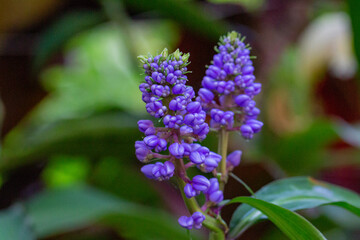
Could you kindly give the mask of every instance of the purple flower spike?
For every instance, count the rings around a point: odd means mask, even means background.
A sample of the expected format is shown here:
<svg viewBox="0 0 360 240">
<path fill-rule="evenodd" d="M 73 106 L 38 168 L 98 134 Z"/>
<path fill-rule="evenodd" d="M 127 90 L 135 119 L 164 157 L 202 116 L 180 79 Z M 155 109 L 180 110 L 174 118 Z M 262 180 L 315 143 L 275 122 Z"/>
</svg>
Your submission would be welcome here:
<svg viewBox="0 0 360 240">
<path fill-rule="evenodd" d="M 200 191 L 205 191 L 209 188 L 210 184 L 209 180 L 205 177 L 201 175 L 196 175 L 198 176 L 194 176 L 192 180 L 192 185 L 195 190 Z"/>
<path fill-rule="evenodd" d="M 191 217 L 192 217 L 194 224 L 194 228 L 196 229 L 200 229 L 202 227 L 202 223 L 205 219 L 205 216 L 200 212 L 194 212 Z"/>
<path fill-rule="evenodd" d="M 227 156 L 227 160 L 228 164 L 232 166 L 233 167 L 235 167 L 239 165 L 241 160 L 242 152 L 243 151 L 237 150 L 233 152 Z"/>
<path fill-rule="evenodd" d="M 179 159 L 183 158 L 185 149 L 181 144 L 177 143 L 174 143 L 170 145 L 169 150 L 169 151 L 171 154 L 172 155 Z"/>
<path fill-rule="evenodd" d="M 188 183 L 189 184 L 186 184 L 184 188 L 184 192 L 187 198 L 191 198 L 197 195 L 197 191 L 194 189 L 192 185 Z"/>
<path fill-rule="evenodd" d="M 193 218 L 192 217 L 182 216 L 181 216 L 178 220 L 179 225 L 186 229 L 191 230 L 193 226 L 194 222 Z"/>
<path fill-rule="evenodd" d="M 248 120 L 255 120 L 261 111 L 255 106 L 254 96 L 260 93 L 261 89 L 261 84 L 255 82 L 254 69 L 248 46 L 244 43 L 240 34 L 235 32 L 231 32 L 220 39 L 217 49 L 218 53 L 214 55 L 213 60 L 208 68 L 202 81 L 202 87 L 199 91 L 199 97 L 195 98 L 202 104 L 202 107 L 211 118 L 210 123 L 210 127 L 217 130 L 225 126 L 227 130 L 233 131 L 234 124 L 237 129 L 243 125 L 249 125 L 251 130 L 247 127 L 242 128 L 242 134 L 244 138 L 249 139 L 253 137 L 253 135 L 261 130 L 261 125 L 255 122 L 247 123 Z"/>
</svg>

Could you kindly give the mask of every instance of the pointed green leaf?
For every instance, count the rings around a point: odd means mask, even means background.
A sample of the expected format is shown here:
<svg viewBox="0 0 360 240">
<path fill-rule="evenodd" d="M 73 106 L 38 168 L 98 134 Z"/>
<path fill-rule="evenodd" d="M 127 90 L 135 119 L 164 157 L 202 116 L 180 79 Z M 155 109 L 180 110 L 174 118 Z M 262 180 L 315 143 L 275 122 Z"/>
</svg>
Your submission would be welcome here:
<svg viewBox="0 0 360 240">
<path fill-rule="evenodd" d="M 11 207 L 11 208 L 4 210 L 0 212 L 0 240 L 35 240 L 34 234 L 31 230 L 30 223 L 26 218 L 24 214 L 24 208 L 19 204 Z"/>
<path fill-rule="evenodd" d="M 127 150 L 131 147 L 135 141 L 141 137 L 136 128 L 136 122 L 138 118 L 125 114 L 114 112 L 116 113 L 106 113 L 86 118 L 68 119 L 42 125 L 41 127 L 31 125 L 15 130 L 9 135 L 5 139 L 0 159 L 0 171 L 5 171 L 19 166 L 28 164 L 45 159 L 58 154 L 63 155 L 92 156 L 90 157 L 107 156 L 123 157 L 125 159 L 130 159 L 135 155 Z"/>
<path fill-rule="evenodd" d="M 355 54 L 357 58 L 358 62 L 358 66 L 360 66 L 360 17 L 359 13 L 360 9 L 360 1 L 356 0 L 347 0 L 348 6 L 348 10 L 350 17 L 352 26 L 353 34 L 353 41 Z"/>
<path fill-rule="evenodd" d="M 32 228 L 35 232 L 37 237 L 41 238 L 58 234 L 74 230 L 88 226 L 92 224 L 100 224 L 112 227 L 113 229 L 118 230 L 119 234 L 127 239 L 145 239 L 144 235 L 149 239 L 167 240 L 170 235 L 172 239 L 186 239 L 186 231 L 180 227 L 175 219 L 164 212 L 160 210 L 153 209 L 137 204 L 132 203 L 102 192 L 90 187 L 84 186 L 74 186 L 72 187 L 46 191 L 40 194 L 25 204 L 29 219 L 32 223 Z M 199 239 L 195 235 L 193 239 Z M 138 229 L 142 229 L 140 233 Z"/>
<path fill-rule="evenodd" d="M 360 196 L 352 191 L 330 184 L 307 177 L 294 177 L 292 178 L 284 179 L 273 182 L 265 186 L 256 193 L 257 198 L 277 205 L 292 211 L 311 208 L 329 204 L 344 208 L 359 216 L 360 216 Z M 230 236 L 236 236 L 240 234 L 256 222 L 267 217 L 259 211 L 248 205 L 243 204 L 235 211 L 230 222 Z"/>
<path fill-rule="evenodd" d="M 54 24 L 42 34 L 35 50 L 35 55 L 33 63 L 35 70 L 39 70 L 39 69 L 56 51 L 60 50 L 63 45 L 73 36 L 89 28 L 104 22 L 106 18 L 103 13 L 99 12 L 89 11 L 87 12 L 73 12 L 69 13 L 62 18 Z"/>
<path fill-rule="evenodd" d="M 249 197 L 238 197 L 231 200 L 228 204 L 235 203 L 245 203 L 260 211 L 265 215 L 286 235 L 291 239 L 296 240 L 308 240 L 310 239 L 315 240 L 322 239 L 326 239 L 311 223 L 301 216 L 287 209 L 280 207 L 276 205 L 262 200 Z M 229 234 L 233 237 L 233 235 Z"/>
</svg>

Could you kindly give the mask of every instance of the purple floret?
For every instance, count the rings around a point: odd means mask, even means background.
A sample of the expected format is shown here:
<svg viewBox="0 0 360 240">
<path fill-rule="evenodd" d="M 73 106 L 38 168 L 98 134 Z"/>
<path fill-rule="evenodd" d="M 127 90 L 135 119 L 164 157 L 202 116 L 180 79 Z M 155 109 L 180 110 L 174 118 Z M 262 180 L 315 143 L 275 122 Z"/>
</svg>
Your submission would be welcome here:
<svg viewBox="0 0 360 240">
<path fill-rule="evenodd" d="M 178 222 L 182 227 L 187 229 L 190 230 L 193 228 L 194 221 L 192 217 L 182 216 L 178 219 Z"/>
<path fill-rule="evenodd" d="M 227 165 L 233 167 L 235 167 L 239 165 L 241 160 L 242 152 L 243 151 L 237 150 L 231 153 L 227 156 Z"/>
</svg>

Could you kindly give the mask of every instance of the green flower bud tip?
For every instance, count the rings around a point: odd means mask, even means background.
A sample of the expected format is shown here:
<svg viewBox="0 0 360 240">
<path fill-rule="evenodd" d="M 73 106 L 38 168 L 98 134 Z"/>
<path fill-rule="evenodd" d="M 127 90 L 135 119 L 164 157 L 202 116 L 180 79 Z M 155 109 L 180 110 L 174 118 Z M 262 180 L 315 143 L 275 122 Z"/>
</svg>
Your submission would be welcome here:
<svg viewBox="0 0 360 240">
<path fill-rule="evenodd" d="M 174 56 L 176 60 L 179 60 L 182 53 L 181 53 L 179 49 L 178 49 L 173 53 L 173 57 Z"/>
<path fill-rule="evenodd" d="M 188 54 L 184 54 L 182 57 L 182 61 L 185 63 L 187 63 L 190 56 L 190 53 L 186 53 Z"/>
<path fill-rule="evenodd" d="M 143 55 L 140 55 L 137 57 L 141 63 L 146 63 L 147 59 L 148 58 Z"/>
<path fill-rule="evenodd" d="M 230 37 L 230 41 L 234 41 L 234 40 L 238 39 L 240 34 L 234 31 L 231 32 L 227 35 Z"/>
<path fill-rule="evenodd" d="M 169 54 L 168 55 L 168 50 L 169 49 L 165 48 L 164 49 L 161 53 L 161 55 L 165 58 L 167 58 Z"/>
</svg>

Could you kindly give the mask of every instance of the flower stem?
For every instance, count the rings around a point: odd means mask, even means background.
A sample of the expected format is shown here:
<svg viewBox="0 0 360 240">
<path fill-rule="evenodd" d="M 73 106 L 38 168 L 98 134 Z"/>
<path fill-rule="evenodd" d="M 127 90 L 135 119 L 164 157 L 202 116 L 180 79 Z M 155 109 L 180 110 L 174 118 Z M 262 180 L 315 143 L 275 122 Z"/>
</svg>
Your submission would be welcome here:
<svg viewBox="0 0 360 240">
<path fill-rule="evenodd" d="M 184 188 L 186 184 L 180 177 L 177 177 L 178 185 L 183 199 L 185 203 L 187 208 L 191 214 L 195 212 L 200 211 L 201 213 L 201 210 L 195 198 L 190 198 L 190 199 L 186 197 L 184 192 Z"/>
<path fill-rule="evenodd" d="M 226 238 L 222 235 L 216 232 L 211 232 L 209 236 L 209 240 L 222 240 Z"/>
<path fill-rule="evenodd" d="M 254 191 L 242 180 L 234 174 L 233 173 L 229 173 L 230 176 L 232 177 L 246 188 L 249 193 L 255 198 L 256 198 Z"/>
<path fill-rule="evenodd" d="M 225 234 L 222 228 L 221 229 L 221 224 L 219 221 L 212 217 L 202 211 L 195 198 L 193 197 L 189 199 L 190 198 L 187 198 L 184 192 L 184 188 L 186 184 L 182 178 L 180 176 L 184 174 L 185 170 L 184 165 L 182 160 L 176 160 L 175 163 L 176 167 L 175 168 L 177 172 L 176 171 L 178 186 L 180 191 L 187 208 L 192 215 L 195 212 L 201 212 L 204 214 L 205 218 L 203 225 L 211 231 L 210 235 L 210 239 L 217 240 L 225 240 Z"/>
<path fill-rule="evenodd" d="M 220 172 L 221 173 L 220 184 L 219 183 L 220 190 L 224 190 L 225 185 L 228 179 L 227 171 L 226 166 L 227 151 L 228 143 L 228 139 L 229 133 L 225 130 L 227 129 L 222 128 L 219 132 L 219 136 L 218 153 L 219 154 L 222 156 L 222 159 L 218 168 L 218 172 Z"/>
</svg>

